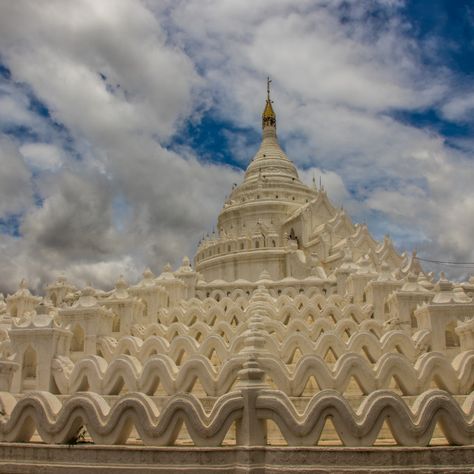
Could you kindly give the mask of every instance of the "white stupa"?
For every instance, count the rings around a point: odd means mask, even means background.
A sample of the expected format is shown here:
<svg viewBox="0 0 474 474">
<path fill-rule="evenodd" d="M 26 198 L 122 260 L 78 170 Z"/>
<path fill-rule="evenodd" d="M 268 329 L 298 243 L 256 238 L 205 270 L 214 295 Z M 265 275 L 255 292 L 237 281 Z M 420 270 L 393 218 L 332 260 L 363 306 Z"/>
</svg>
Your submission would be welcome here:
<svg viewBox="0 0 474 474">
<path fill-rule="evenodd" d="M 354 224 L 344 210 L 334 207 L 323 187 L 303 185 L 295 167 L 278 144 L 275 114 L 269 92 L 262 117 L 263 137 L 260 147 L 248 166 L 243 183 L 233 188 L 219 216 L 216 234 L 200 243 L 193 266 L 187 256 L 176 271 L 168 265 L 158 277 L 147 268 L 141 281 L 130 284 L 121 275 L 112 291 L 100 292 L 89 286 L 79 291 L 63 276 L 47 287 L 45 297 L 33 296 L 23 281 L 17 293 L 0 300 L 0 472 L 30 472 L 48 466 L 56 472 L 80 472 L 88 462 L 90 472 L 108 472 L 111 464 L 144 472 L 303 472 L 360 472 L 386 472 L 403 468 L 460 470 L 474 468 L 474 281 L 457 284 L 423 272 L 415 255 L 399 254 L 388 237 L 379 243 L 371 236 L 366 225 Z M 62 445 L 74 443 L 74 449 L 61 450 Z"/>
</svg>

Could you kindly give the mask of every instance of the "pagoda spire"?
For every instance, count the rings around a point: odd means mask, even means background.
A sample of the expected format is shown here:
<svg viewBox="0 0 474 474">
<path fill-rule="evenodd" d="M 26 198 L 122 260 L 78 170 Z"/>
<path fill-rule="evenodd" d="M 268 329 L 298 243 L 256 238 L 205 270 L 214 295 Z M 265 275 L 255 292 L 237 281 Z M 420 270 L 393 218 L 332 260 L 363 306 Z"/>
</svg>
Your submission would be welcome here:
<svg viewBox="0 0 474 474">
<path fill-rule="evenodd" d="M 262 128 L 264 131 L 266 127 L 271 127 L 276 130 L 276 115 L 273 109 L 272 105 L 272 101 L 270 97 L 270 86 L 272 81 L 267 76 L 267 95 L 266 104 L 264 110 L 262 114 Z"/>
</svg>

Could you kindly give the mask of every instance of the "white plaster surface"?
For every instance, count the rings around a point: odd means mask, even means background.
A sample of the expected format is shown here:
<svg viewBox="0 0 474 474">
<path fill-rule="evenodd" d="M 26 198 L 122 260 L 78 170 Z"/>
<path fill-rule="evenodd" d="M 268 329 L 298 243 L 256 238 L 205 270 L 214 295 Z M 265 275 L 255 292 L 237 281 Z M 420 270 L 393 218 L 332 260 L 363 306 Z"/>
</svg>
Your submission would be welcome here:
<svg viewBox="0 0 474 474">
<path fill-rule="evenodd" d="M 64 276 L 47 286 L 45 296 L 33 296 L 23 280 L 18 291 L 0 303 L 0 472 L 34 472 L 34 463 L 50 472 L 84 472 L 83 462 L 90 463 L 92 472 L 108 472 L 107 461 L 121 465 L 117 472 L 131 472 L 127 466 L 146 464 L 151 472 L 182 472 L 188 462 L 197 473 L 201 472 L 265 472 L 303 472 L 340 462 L 339 472 L 393 472 L 410 465 L 421 472 L 471 472 L 473 448 L 448 448 L 452 445 L 474 445 L 474 278 L 460 285 L 424 272 L 414 254 L 398 254 L 389 237 L 377 243 L 365 225 L 353 224 L 346 212 L 333 206 L 324 188 L 304 186 L 295 168 L 278 144 L 275 115 L 268 99 L 263 118 L 263 142 L 248 167 L 243 183 L 233 189 L 219 216 L 217 232 L 200 243 L 193 265 L 187 256 L 175 271 L 168 264 L 157 277 L 147 268 L 140 282 L 128 283 L 122 275 L 110 291 L 73 287 Z M 40 441 L 49 446 L 42 451 L 27 443 Z M 197 469 L 198 463 L 208 466 L 208 471 Z M 442 444 L 445 448 L 416 448 Z M 183 454 L 184 445 L 189 447 L 189 457 Z M 327 453 L 315 445 L 329 446 Z M 81 442 L 96 443 L 79 447 Z M 347 449 L 333 448 L 340 443 Z"/>
</svg>

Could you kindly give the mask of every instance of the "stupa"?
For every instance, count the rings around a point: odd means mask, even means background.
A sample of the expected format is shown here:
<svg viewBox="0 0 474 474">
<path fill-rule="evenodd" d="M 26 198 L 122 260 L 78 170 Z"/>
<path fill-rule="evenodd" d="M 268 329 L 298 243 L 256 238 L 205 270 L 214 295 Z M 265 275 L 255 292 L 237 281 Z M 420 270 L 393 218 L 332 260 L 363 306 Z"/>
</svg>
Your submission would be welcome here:
<svg viewBox="0 0 474 474">
<path fill-rule="evenodd" d="M 233 188 L 219 215 L 216 233 L 200 242 L 193 264 L 187 256 L 175 271 L 168 264 L 158 277 L 148 268 L 139 282 L 130 285 L 121 275 L 112 290 L 77 289 L 63 276 L 45 288 L 45 296 L 33 296 L 23 280 L 17 293 L 0 299 L 0 472 L 219 472 L 413 472 L 474 472 L 474 278 L 459 284 L 423 271 L 415 254 L 399 254 L 388 236 L 380 243 L 372 237 L 366 225 L 354 224 L 345 211 L 334 206 L 322 186 L 302 184 L 296 168 L 279 145 L 269 86 L 262 121 L 263 141 L 246 170 L 243 182 Z"/>
</svg>

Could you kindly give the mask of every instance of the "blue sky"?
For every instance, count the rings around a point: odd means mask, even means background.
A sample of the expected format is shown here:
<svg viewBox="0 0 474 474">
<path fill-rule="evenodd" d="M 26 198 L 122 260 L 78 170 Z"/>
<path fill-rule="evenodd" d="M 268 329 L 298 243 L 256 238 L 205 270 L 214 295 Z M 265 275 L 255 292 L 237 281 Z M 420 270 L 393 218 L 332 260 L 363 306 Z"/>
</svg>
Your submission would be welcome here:
<svg viewBox="0 0 474 474">
<path fill-rule="evenodd" d="M 334 203 L 344 205 L 356 222 L 367 222 L 372 233 L 379 239 L 389 232 L 400 251 L 416 248 L 423 257 L 472 263 L 474 223 L 473 151 L 474 113 L 474 6 L 469 1 L 335 0 L 269 1 L 232 0 L 106 1 L 80 0 L 66 4 L 58 0 L 40 4 L 21 0 L 0 3 L 0 263 L 4 271 L 3 291 L 12 291 L 23 276 L 37 289 L 63 271 L 78 284 L 88 281 L 107 287 L 123 272 L 133 279 L 148 265 L 157 273 L 167 261 L 177 266 L 184 253 L 192 256 L 197 240 L 212 229 L 224 198 L 255 152 L 260 138 L 260 114 L 264 104 L 266 75 L 271 75 L 280 142 L 308 184 L 314 174 L 321 176 Z M 467 268 L 432 266 L 429 270 L 447 270 L 455 278 L 467 278 Z"/>
</svg>

